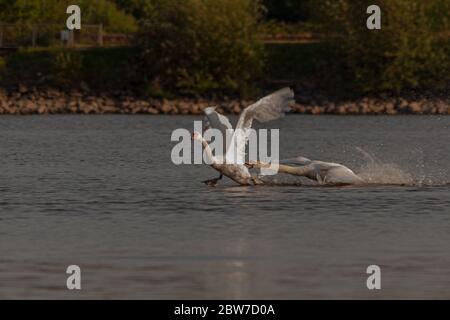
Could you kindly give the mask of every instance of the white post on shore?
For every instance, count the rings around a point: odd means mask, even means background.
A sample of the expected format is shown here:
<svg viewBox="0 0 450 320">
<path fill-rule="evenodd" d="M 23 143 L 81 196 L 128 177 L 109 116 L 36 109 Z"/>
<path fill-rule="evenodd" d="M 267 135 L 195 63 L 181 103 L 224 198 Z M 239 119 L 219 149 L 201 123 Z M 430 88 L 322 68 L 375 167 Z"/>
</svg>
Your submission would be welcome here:
<svg viewBox="0 0 450 320">
<path fill-rule="evenodd" d="M 104 25 L 100 24 L 98 30 L 98 46 L 101 47 L 103 46 L 103 26 Z"/>
<path fill-rule="evenodd" d="M 73 30 L 69 30 L 69 39 L 68 43 L 69 47 L 73 47 L 74 45 L 74 32 Z"/>
<path fill-rule="evenodd" d="M 3 25 L 0 21 L 0 47 L 4 46 L 3 45 Z"/>
<path fill-rule="evenodd" d="M 33 25 L 32 28 L 32 47 L 36 47 L 36 43 L 38 30 L 38 26 L 37 25 Z"/>
</svg>

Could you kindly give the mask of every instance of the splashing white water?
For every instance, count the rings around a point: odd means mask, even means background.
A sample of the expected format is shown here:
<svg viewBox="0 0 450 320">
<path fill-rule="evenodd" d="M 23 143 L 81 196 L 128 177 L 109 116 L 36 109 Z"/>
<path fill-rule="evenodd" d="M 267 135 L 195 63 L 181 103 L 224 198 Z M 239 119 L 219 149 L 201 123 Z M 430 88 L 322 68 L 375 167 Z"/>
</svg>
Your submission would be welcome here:
<svg viewBox="0 0 450 320">
<path fill-rule="evenodd" d="M 384 162 L 359 147 L 355 148 L 363 155 L 367 162 L 358 170 L 358 175 L 369 184 L 403 185 L 411 185 L 411 186 L 428 184 L 424 177 L 419 179 L 411 174 L 405 171 L 397 164 L 389 162 Z"/>
<path fill-rule="evenodd" d="M 416 150 L 414 156 L 414 162 L 410 161 L 408 168 L 403 167 L 391 161 L 382 160 L 359 147 L 355 149 L 362 154 L 365 160 L 363 164 L 354 172 L 365 181 L 367 186 L 374 185 L 408 186 L 415 187 L 450 186 L 449 180 L 445 180 L 448 176 L 446 172 L 442 172 L 433 178 L 430 172 L 426 173 L 423 155 L 421 150 Z M 316 182 L 303 177 L 293 176 L 281 173 L 275 177 L 258 176 L 266 185 L 277 186 L 322 186 Z"/>
</svg>

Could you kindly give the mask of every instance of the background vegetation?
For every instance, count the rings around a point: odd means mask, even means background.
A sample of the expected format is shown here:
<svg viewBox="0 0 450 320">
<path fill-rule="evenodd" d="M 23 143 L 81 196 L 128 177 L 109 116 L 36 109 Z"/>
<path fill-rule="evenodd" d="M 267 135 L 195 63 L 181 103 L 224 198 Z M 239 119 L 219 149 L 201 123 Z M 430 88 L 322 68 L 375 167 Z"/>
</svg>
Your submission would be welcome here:
<svg viewBox="0 0 450 320">
<path fill-rule="evenodd" d="M 320 1 L 306 0 L 264 0 L 263 3 L 267 10 L 266 18 L 270 20 L 274 20 L 278 21 L 294 23 L 303 22 L 307 22 L 313 19 L 314 15 L 314 3 Z"/>
<path fill-rule="evenodd" d="M 214 92 L 231 93 L 235 92 L 248 93 L 253 81 L 261 75 L 262 65 L 262 48 L 258 39 L 257 30 L 262 8 L 259 2 L 254 0 L 221 0 L 209 1 L 187 0 L 166 0 L 154 6 L 155 13 L 142 22 L 137 39 L 141 53 L 140 58 L 150 83 L 151 92 L 156 93 L 168 91 L 188 94 Z"/>
<path fill-rule="evenodd" d="M 339 65 L 332 61 L 328 64 L 331 70 L 329 74 L 339 76 L 330 78 L 335 79 L 353 89 L 360 91 L 384 91 L 389 90 L 398 91 L 412 89 L 446 88 L 450 80 L 450 50 L 449 46 L 450 16 L 450 1 L 444 0 L 423 1 L 419 0 L 380 0 L 376 2 L 382 9 L 382 30 L 368 31 L 366 27 L 366 21 L 367 15 L 362 14 L 373 2 L 366 0 L 323 0 L 317 8 L 319 13 L 324 31 L 330 34 L 332 50 L 338 54 L 334 56 Z"/>
<path fill-rule="evenodd" d="M 25 25 L 36 24 L 56 24 L 64 26 L 67 18 L 66 10 L 69 5 L 76 4 L 80 6 L 82 13 L 82 23 L 87 24 L 103 24 L 106 30 L 112 32 L 133 32 L 137 30 L 137 20 L 131 15 L 118 8 L 116 4 L 112 1 L 104 0 L 78 0 L 74 1 L 68 0 L 0 0 L 0 22 L 7 23 L 16 23 Z"/>
<path fill-rule="evenodd" d="M 102 23 L 108 32 L 130 33 L 136 36 L 132 47 L 107 49 L 72 50 L 61 48 L 22 49 L 17 53 L 0 60 L 0 81 L 5 85 L 22 82 L 32 85 L 74 85 L 81 82 L 99 90 L 132 88 L 139 92 L 154 96 L 205 95 L 215 94 L 234 95 L 248 95 L 261 86 L 279 86 L 280 82 L 296 85 L 303 91 L 318 91 L 338 96 L 388 92 L 448 90 L 450 81 L 450 0 L 377 0 L 382 10 L 382 31 L 369 31 L 366 27 L 366 9 L 373 2 L 366 0 L 121 0 L 0 0 L 0 21 L 14 23 L 64 23 L 67 16 L 65 10 L 69 2 L 82 6 L 82 23 Z M 326 40 L 315 43 L 262 44 L 262 34 L 295 33 L 305 31 L 320 32 Z"/>
<path fill-rule="evenodd" d="M 23 49 L 7 58 L 7 63 L 2 70 L 0 58 L 0 80 L 4 86 L 10 87 L 20 83 L 31 87 L 50 86 L 70 89 L 80 87 L 98 91 L 111 90 L 129 90 L 139 88 L 142 83 L 142 77 L 135 64 L 136 57 L 138 53 L 135 48 L 100 48 L 85 50 L 73 50 L 61 48 L 45 49 Z"/>
</svg>

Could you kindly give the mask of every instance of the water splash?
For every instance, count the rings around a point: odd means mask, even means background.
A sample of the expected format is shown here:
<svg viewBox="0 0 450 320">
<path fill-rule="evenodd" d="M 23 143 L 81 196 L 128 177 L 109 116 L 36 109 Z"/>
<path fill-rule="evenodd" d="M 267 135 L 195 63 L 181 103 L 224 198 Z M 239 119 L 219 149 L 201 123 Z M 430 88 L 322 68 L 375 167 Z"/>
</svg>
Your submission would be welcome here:
<svg viewBox="0 0 450 320">
<path fill-rule="evenodd" d="M 383 160 L 368 152 L 360 147 L 354 147 L 364 157 L 364 163 L 353 171 L 364 180 L 366 184 L 358 184 L 357 187 L 378 185 L 395 186 L 424 187 L 433 187 L 450 186 L 448 179 L 448 173 L 444 170 L 440 172 L 427 172 L 423 152 L 419 149 L 414 151 L 413 161 L 408 162 L 408 166 L 398 164 L 392 161 Z M 281 173 L 276 176 L 261 176 L 257 177 L 262 180 L 266 186 L 303 186 L 307 187 L 314 186 L 323 187 L 331 185 L 322 185 L 315 181 L 306 178 Z"/>
<path fill-rule="evenodd" d="M 392 162 L 386 162 L 381 160 L 363 149 L 359 147 L 355 148 L 362 154 L 366 161 L 358 171 L 358 175 L 368 183 L 371 184 L 396 185 L 419 186 L 433 185 L 432 180 L 426 177 L 423 170 L 423 158 L 419 158 L 418 161 L 417 169 L 413 174 L 406 171 L 397 164 Z"/>
</svg>

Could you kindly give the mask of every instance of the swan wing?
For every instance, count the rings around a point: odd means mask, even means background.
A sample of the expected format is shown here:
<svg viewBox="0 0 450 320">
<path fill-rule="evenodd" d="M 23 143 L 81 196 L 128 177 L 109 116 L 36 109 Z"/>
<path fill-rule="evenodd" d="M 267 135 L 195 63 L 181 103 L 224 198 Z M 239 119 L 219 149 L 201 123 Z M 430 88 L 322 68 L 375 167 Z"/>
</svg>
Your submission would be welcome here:
<svg viewBox="0 0 450 320">
<path fill-rule="evenodd" d="M 229 129 L 232 129 L 232 125 L 227 117 L 217 112 L 215 107 L 209 107 L 204 110 L 206 120 L 209 126 L 214 127 L 212 128 L 218 129 L 224 132 Z"/>
<path fill-rule="evenodd" d="M 204 110 L 206 123 L 207 123 L 207 126 L 217 129 L 218 129 L 224 134 L 227 132 L 225 131 L 233 128 L 228 118 L 225 116 L 217 112 L 215 107 L 209 107 Z"/>
<path fill-rule="evenodd" d="M 299 166 L 297 165 L 303 166 L 311 164 L 313 162 L 309 159 L 304 157 L 298 157 L 292 158 L 281 160 L 280 159 L 280 164 L 292 165 L 293 166 Z"/>
<path fill-rule="evenodd" d="M 223 154 L 224 156 L 228 148 L 228 144 L 231 139 L 231 134 L 233 128 L 228 118 L 225 116 L 217 112 L 215 107 L 209 107 L 204 110 L 205 116 L 205 120 L 206 126 L 211 128 L 220 130 L 221 133 L 224 140 L 223 147 L 224 145 Z"/>
<path fill-rule="evenodd" d="M 260 100 L 244 109 L 239 118 L 236 129 L 247 129 L 251 128 L 253 120 L 254 119 L 261 123 L 263 123 L 277 119 L 284 116 L 285 112 L 289 111 L 294 102 L 294 91 L 289 88 L 284 88 L 261 99 Z"/>
<path fill-rule="evenodd" d="M 284 88 L 265 97 L 243 110 L 240 116 L 234 133 L 227 150 L 227 161 L 234 163 L 243 164 L 245 161 L 245 152 L 246 146 L 252 125 L 254 119 L 261 123 L 263 123 L 277 119 L 284 116 L 285 112 L 289 111 L 294 102 L 294 91 L 289 88 Z"/>
</svg>

